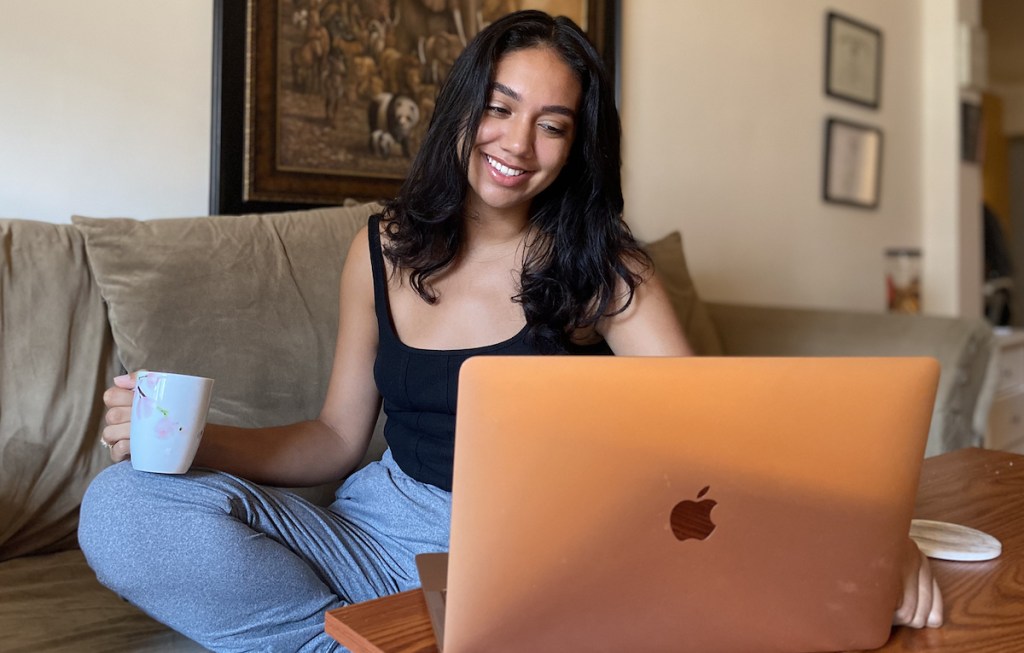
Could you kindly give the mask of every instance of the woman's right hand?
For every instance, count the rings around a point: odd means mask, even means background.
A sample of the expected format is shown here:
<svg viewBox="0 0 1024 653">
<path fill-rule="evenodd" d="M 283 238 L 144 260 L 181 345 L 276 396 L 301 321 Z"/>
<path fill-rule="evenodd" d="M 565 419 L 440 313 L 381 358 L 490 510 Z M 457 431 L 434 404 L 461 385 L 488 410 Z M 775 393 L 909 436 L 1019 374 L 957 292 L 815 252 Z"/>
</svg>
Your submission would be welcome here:
<svg viewBox="0 0 1024 653">
<path fill-rule="evenodd" d="M 109 449 L 111 459 L 115 462 L 120 462 L 130 457 L 130 444 L 129 446 L 131 410 L 136 380 L 135 373 L 131 373 L 113 378 L 114 385 L 110 387 L 104 392 L 103 399 L 107 409 L 105 419 L 107 424 L 102 433 L 101 438 L 101 443 Z"/>
</svg>

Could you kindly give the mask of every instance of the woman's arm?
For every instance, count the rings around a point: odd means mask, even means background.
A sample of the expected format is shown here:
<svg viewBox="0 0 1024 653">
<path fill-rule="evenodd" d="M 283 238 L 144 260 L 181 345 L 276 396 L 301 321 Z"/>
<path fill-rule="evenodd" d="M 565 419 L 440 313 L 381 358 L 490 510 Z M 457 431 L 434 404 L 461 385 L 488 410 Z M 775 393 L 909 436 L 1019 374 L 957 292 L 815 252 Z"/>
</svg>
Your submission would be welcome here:
<svg viewBox="0 0 1024 653">
<path fill-rule="evenodd" d="M 251 429 L 208 424 L 195 460 L 196 466 L 220 469 L 261 483 L 284 486 L 307 486 L 338 480 L 351 471 L 361 460 L 367 450 L 380 407 L 380 398 L 373 379 L 373 367 L 378 341 L 367 233 L 365 228 L 353 239 L 341 276 L 339 327 L 333 366 L 324 405 L 317 419 L 284 426 Z M 111 456 L 115 461 L 129 458 L 130 412 L 134 375 L 118 378 L 104 396 L 108 409 L 103 439 L 112 445 Z"/>
<path fill-rule="evenodd" d="M 644 273 L 643 281 L 636 286 L 631 303 L 622 312 L 604 317 L 598 322 L 597 331 L 602 335 L 616 355 L 633 356 L 690 356 L 693 352 L 677 319 L 671 302 L 660 281 L 652 269 Z M 626 283 L 620 279 L 616 291 L 620 302 L 614 309 L 618 309 L 628 296 Z"/>
</svg>

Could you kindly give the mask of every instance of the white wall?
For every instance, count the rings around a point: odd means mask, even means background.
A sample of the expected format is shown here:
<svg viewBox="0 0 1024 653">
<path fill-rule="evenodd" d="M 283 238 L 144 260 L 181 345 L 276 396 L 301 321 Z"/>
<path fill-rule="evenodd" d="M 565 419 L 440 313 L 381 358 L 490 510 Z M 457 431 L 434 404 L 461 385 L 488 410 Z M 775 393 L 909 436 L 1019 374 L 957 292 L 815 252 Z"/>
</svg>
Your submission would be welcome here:
<svg viewBox="0 0 1024 653">
<path fill-rule="evenodd" d="M 982 311 L 983 248 L 982 239 L 982 183 L 980 165 L 960 163 L 960 99 L 981 102 L 977 93 L 960 90 L 957 64 L 959 41 L 958 24 L 980 25 L 979 0 L 927 0 L 923 3 L 920 23 L 924 31 L 921 52 L 923 59 L 923 85 L 920 111 L 923 158 L 921 167 L 923 178 L 920 219 L 922 224 L 924 257 L 923 282 L 923 304 L 927 312 L 942 315 L 980 315 Z"/>
<path fill-rule="evenodd" d="M 892 246 L 923 246 L 925 261 L 925 311 L 938 314 L 975 313 L 978 224 L 960 214 L 972 202 L 959 188 L 972 178 L 958 163 L 955 36 L 962 0 L 622 0 L 622 84 L 627 215 L 639 236 L 650 239 L 680 228 L 701 294 L 715 301 L 884 310 L 883 250 Z M 0 216 L 66 221 L 72 213 L 148 218 L 208 212 L 212 6 L 211 0 L 52 0 L 40 3 L 0 0 L 0 90 Z M 881 207 L 871 212 L 821 202 L 824 120 L 830 115 L 876 125 L 885 132 Z M 832 8 L 881 28 L 885 42 L 881 108 L 876 111 L 826 97 L 823 92 L 824 16 Z"/>
<path fill-rule="evenodd" d="M 0 1 L 0 216 L 66 222 L 72 214 L 147 217 L 205 214 L 208 210 L 211 94 L 212 8 L 211 0 L 48 0 L 44 2 Z"/>
<path fill-rule="evenodd" d="M 885 310 L 883 250 L 895 246 L 922 246 L 926 265 L 956 272 L 926 280 L 925 311 L 955 315 L 963 307 L 962 294 L 976 292 L 961 283 L 959 216 L 955 42 L 947 62 L 941 61 L 927 71 L 950 90 L 941 114 L 927 126 L 945 130 L 940 136 L 923 127 L 925 106 L 923 5 L 946 6 L 948 24 L 927 26 L 952 39 L 956 32 L 956 0 L 797 0 L 765 2 L 758 0 L 693 0 L 668 3 L 632 0 L 623 3 L 622 85 L 627 216 L 641 237 L 652 238 L 677 227 L 683 231 L 688 259 L 703 297 L 747 303 Z M 872 212 L 821 201 L 824 120 L 831 115 L 880 127 L 885 132 L 880 207 Z M 825 96 L 823 91 L 824 21 L 831 9 L 879 27 L 884 38 L 881 107 L 876 111 Z M 950 181 L 941 189 L 925 183 L 924 165 L 936 138 L 943 144 L 939 165 Z M 936 236 L 925 236 L 925 196 L 942 206 L 952 224 L 942 223 Z"/>
</svg>

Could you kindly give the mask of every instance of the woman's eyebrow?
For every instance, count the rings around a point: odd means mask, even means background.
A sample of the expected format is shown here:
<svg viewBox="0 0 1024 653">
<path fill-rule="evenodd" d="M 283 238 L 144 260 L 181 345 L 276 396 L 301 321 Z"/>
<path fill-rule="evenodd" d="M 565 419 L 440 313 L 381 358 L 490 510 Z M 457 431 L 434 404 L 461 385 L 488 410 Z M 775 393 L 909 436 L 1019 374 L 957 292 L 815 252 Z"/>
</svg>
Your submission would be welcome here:
<svg viewBox="0 0 1024 653">
<path fill-rule="evenodd" d="M 492 86 L 493 91 L 498 92 L 518 102 L 522 102 L 522 96 L 515 90 L 499 82 L 494 82 Z M 568 107 L 561 105 L 546 105 L 541 108 L 543 113 L 553 113 L 568 116 L 566 117 L 575 118 L 575 111 Z"/>
<path fill-rule="evenodd" d="M 501 93 L 518 102 L 522 100 L 522 96 L 518 92 L 499 82 L 494 82 L 493 86 L 493 90 Z"/>
</svg>

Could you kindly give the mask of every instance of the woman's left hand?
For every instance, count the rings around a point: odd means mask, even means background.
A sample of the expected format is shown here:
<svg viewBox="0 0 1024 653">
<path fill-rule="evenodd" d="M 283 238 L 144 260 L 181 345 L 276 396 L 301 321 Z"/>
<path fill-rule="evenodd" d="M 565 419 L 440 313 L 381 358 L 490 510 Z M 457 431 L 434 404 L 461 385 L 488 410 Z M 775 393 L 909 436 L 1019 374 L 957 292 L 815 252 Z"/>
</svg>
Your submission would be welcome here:
<svg viewBox="0 0 1024 653">
<path fill-rule="evenodd" d="M 896 610 L 893 621 L 894 625 L 905 625 L 915 628 L 933 628 L 941 626 L 943 622 L 943 604 L 941 592 L 935 579 L 928 559 L 908 536 L 902 571 L 903 575 L 903 591 L 901 601 Z"/>
</svg>

